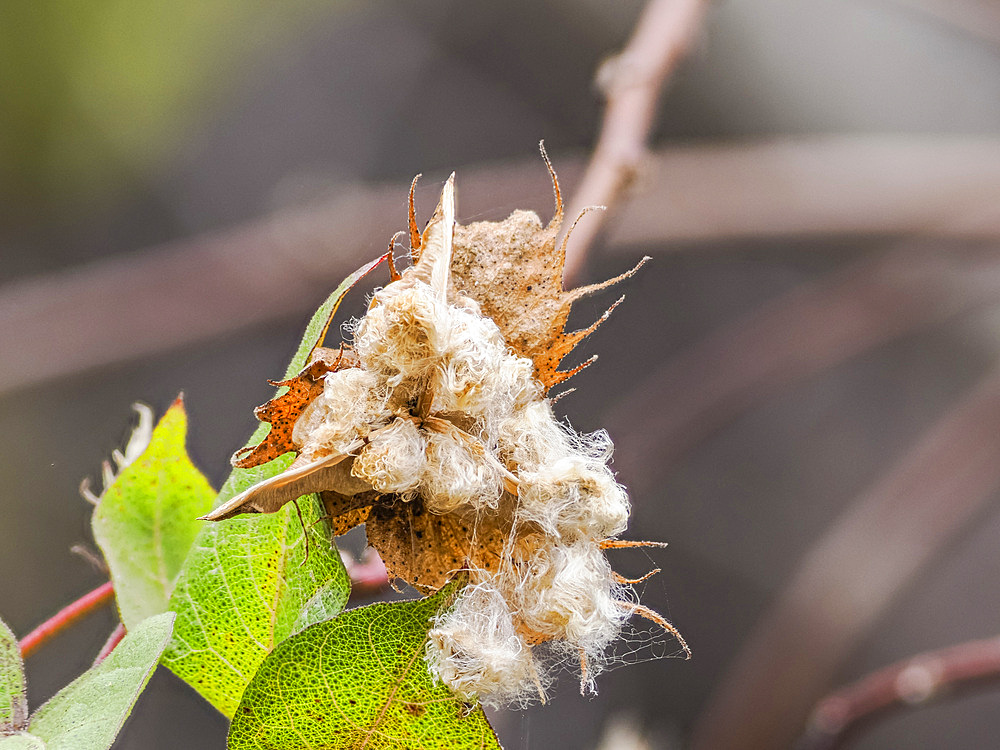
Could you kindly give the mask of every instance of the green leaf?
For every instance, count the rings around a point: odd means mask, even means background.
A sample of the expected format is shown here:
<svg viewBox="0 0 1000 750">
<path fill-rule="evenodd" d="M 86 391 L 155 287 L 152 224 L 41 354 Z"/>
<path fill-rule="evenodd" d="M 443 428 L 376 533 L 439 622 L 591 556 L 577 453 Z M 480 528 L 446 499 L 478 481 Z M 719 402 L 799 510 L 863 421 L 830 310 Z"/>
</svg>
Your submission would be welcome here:
<svg viewBox="0 0 1000 750">
<path fill-rule="evenodd" d="M 287 367 L 284 379 L 290 379 L 304 368 L 314 348 L 322 344 L 328 328 L 344 297 L 352 287 L 386 259 L 385 255 L 366 264 L 344 279 L 317 310 L 308 322 L 297 350 Z M 279 389 L 279 393 L 288 389 Z"/>
<path fill-rule="evenodd" d="M 17 639 L 4 622 L 0 621 L 0 734 L 23 730 L 27 721 L 26 687 L 22 659 Z"/>
<path fill-rule="evenodd" d="M 182 401 L 179 397 L 168 410 L 154 430 L 149 445 L 137 459 L 124 469 L 103 495 L 92 517 L 93 533 L 109 566 L 123 623 L 130 629 L 150 616 L 167 611 L 169 598 L 186 556 L 200 528 L 197 518 L 211 507 L 215 492 L 202 474 L 191 462 L 185 450 L 187 419 Z"/>
<path fill-rule="evenodd" d="M 351 585 L 339 555 L 331 547 L 331 531 L 320 505 L 310 498 L 300 501 L 305 526 L 309 529 L 309 555 L 307 561 L 301 525 L 292 503 L 275 514 L 236 518 L 210 525 L 199 535 L 170 603 L 179 616 L 173 642 L 164 657 L 164 664 L 195 688 L 224 715 L 231 717 L 244 689 L 267 654 L 281 641 L 312 621 L 299 622 L 300 613 L 307 607 L 325 617 L 333 616 L 343 609 Z"/>
<path fill-rule="evenodd" d="M 28 733 L 21 733 L 0 738 L 0 750 L 46 750 L 46 746 L 43 740 L 35 736 Z"/>
<path fill-rule="evenodd" d="M 302 527 L 293 503 L 274 514 L 248 515 L 216 523 L 204 522 L 175 588 L 169 607 L 179 615 L 172 643 L 162 662 L 197 690 L 222 713 L 231 718 L 245 689 L 263 660 L 276 644 L 311 624 L 338 615 L 346 603 L 350 589 L 349 577 L 331 540 L 332 532 L 316 495 L 299 500 L 305 528 L 309 529 L 309 552 L 307 560 Z M 314 314 L 284 377 L 289 378 L 303 369 L 312 350 L 321 342 L 330 321 L 346 292 L 378 264 L 375 260 L 348 277 Z M 252 469 L 234 469 L 219 494 L 215 507 L 247 488 L 286 469 L 293 459 L 292 453 Z M 269 427 L 262 423 L 248 444 L 254 445 L 266 435 Z"/>
<path fill-rule="evenodd" d="M 48 750 L 105 750 L 110 747 L 138 697 L 148 681 L 170 637 L 174 618 L 173 613 L 163 613 L 145 620 L 132 630 L 103 662 L 89 670 L 59 692 L 33 714 L 29 724 L 30 732 L 43 740 Z"/>
<path fill-rule="evenodd" d="M 297 750 L 301 748 L 393 750 L 412 748 L 450 750 L 501 748 L 481 708 L 464 703 L 429 673 L 424 659 L 430 620 L 450 596 L 450 587 L 430 598 L 416 601 L 376 604 L 346 612 L 333 620 L 317 624 L 279 645 L 261 666 L 245 693 L 230 729 L 228 750 Z"/>
</svg>

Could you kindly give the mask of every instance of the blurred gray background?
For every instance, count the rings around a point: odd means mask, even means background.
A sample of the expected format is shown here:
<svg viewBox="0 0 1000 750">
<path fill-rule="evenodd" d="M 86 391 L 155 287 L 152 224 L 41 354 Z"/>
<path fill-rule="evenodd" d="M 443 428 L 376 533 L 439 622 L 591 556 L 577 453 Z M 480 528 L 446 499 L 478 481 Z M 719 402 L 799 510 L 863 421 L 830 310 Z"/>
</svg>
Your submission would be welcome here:
<svg viewBox="0 0 1000 750">
<path fill-rule="evenodd" d="M 89 2 L 14 0 L 0 8 L 0 515 L 6 533 L 0 559 L 0 614 L 19 635 L 104 579 L 69 549 L 89 539 L 89 510 L 76 491 L 127 434 L 136 399 L 162 410 L 183 389 L 190 418 L 189 453 L 217 487 L 254 424 L 251 408 L 270 397 L 266 378 L 280 376 L 310 313 L 344 275 L 380 252 L 405 221 L 405 193 L 416 172 L 426 174 L 418 199 L 425 220 L 443 176 L 457 169 L 460 221 L 502 217 L 516 207 L 551 215 L 547 176 L 535 150 L 541 137 L 571 194 L 599 126 L 602 103 L 593 79 L 600 62 L 623 46 L 643 4 L 635 0 L 287 2 Z M 615 466 L 634 498 L 631 538 L 667 540 L 667 550 L 614 552 L 615 564 L 626 575 L 664 568 L 643 587 L 643 602 L 670 617 L 692 645 L 694 659 L 651 659 L 647 648 L 598 681 L 599 697 L 585 700 L 565 675 L 550 705 L 496 717 L 506 748 L 680 747 L 757 621 L 815 542 L 856 498 L 878 483 L 994 367 L 1000 342 L 1000 189 L 1000 5 L 988 0 L 727 0 L 713 4 L 695 46 L 664 94 L 652 144 L 658 156 L 635 187 L 642 212 L 688 217 L 663 230 L 621 210 L 587 260 L 581 282 L 616 275 L 647 253 L 654 258 L 625 288 L 627 300 L 575 356 L 601 355 L 557 408 L 580 431 L 608 427 L 618 446 Z M 908 655 L 1000 632 L 1000 517 L 995 486 L 984 480 L 982 500 L 837 666 L 832 687 Z M 1000 728 L 1000 692 L 985 692 L 890 718 L 859 738 L 857 748 L 994 747 Z M 222 748 L 227 722 L 161 668 L 115 746 L 122 748 Z M 355 224 L 329 221 L 314 255 L 274 254 L 260 279 L 245 271 L 242 244 L 265 232 L 277 248 L 298 242 L 272 233 L 314 210 L 335 218 L 365 186 L 391 189 L 396 209 L 371 219 L 373 240 L 360 247 Z M 28 660 L 29 700 L 36 706 L 88 665 L 114 623 L 104 611 Z M 823 353 L 795 358 L 831 330 L 759 328 L 760 349 L 752 323 L 763 309 L 796 321 L 794 296 L 868 284 L 862 303 L 819 306 L 855 327 Z M 831 157 L 787 168 L 816 192 L 789 187 L 789 205 L 754 181 L 768 169 L 772 187 L 784 184 L 775 157 L 788 144 Z M 166 307 L 152 286 L 159 263 L 185 294 Z M 775 346 L 792 347 L 778 370 L 757 375 L 740 357 L 759 362 Z M 614 291 L 579 304 L 573 320 L 586 325 L 617 297 Z M 718 378 L 733 380 L 717 394 L 686 395 Z M 644 746 L 610 731 L 623 717 Z M 225 255 L 198 254 L 217 239 Z M 360 313 L 363 297 L 355 293 L 346 313 Z M 717 166 L 718 154 L 748 155 Z M 463 173 L 476 188 L 463 199 Z M 491 189 L 490 169 L 507 176 Z"/>
</svg>

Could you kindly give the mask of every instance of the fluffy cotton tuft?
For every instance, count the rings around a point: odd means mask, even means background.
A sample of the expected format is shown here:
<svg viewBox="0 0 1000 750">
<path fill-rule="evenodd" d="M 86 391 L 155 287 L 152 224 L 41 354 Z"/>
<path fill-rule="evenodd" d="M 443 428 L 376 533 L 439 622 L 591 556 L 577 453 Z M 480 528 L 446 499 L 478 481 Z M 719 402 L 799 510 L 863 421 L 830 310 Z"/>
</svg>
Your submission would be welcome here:
<svg viewBox="0 0 1000 750">
<path fill-rule="evenodd" d="M 372 429 L 383 426 L 391 416 L 386 408 L 385 392 L 375 374 L 359 368 L 351 368 L 329 373 L 324 377 L 324 390 L 302 413 L 294 426 L 292 436 L 295 443 L 302 446 L 300 453 L 308 459 L 333 453 L 341 453 L 360 438 L 364 438 Z"/>
<path fill-rule="evenodd" d="M 571 545 L 548 544 L 538 549 L 526 563 L 517 580 L 512 582 L 511 592 L 518 619 L 526 629 L 549 638 L 569 641 L 595 657 L 616 637 L 627 614 L 618 603 L 620 595 L 609 564 L 598 546 L 587 542 L 578 542 Z"/>
<path fill-rule="evenodd" d="M 552 536 L 572 541 L 579 539 L 602 540 L 618 535 L 626 529 L 630 508 L 627 495 L 605 464 L 578 454 L 570 454 L 556 458 L 532 471 L 521 471 L 522 489 L 520 494 L 522 519 L 536 523 Z"/>
<path fill-rule="evenodd" d="M 367 481 L 373 489 L 385 493 L 396 493 L 406 495 L 419 485 L 427 464 L 425 437 L 411 420 L 397 419 L 385 428 L 375 432 L 353 463 L 351 472 L 355 477 Z"/>
<path fill-rule="evenodd" d="M 503 491 L 502 478 L 496 466 L 484 460 L 482 449 L 476 450 L 477 445 L 458 440 L 450 433 L 429 432 L 426 436 L 427 460 L 421 484 L 422 495 L 428 510 L 434 513 L 443 514 L 468 506 L 476 510 L 496 508 Z"/>
<path fill-rule="evenodd" d="M 365 367 L 384 376 L 389 386 L 397 386 L 406 378 L 426 377 L 437 364 L 449 336 L 447 305 L 436 298 L 424 284 L 418 283 L 408 287 L 391 285 L 377 293 L 368 312 L 358 325 L 355 334 L 355 349 Z"/>
<path fill-rule="evenodd" d="M 463 697 L 475 697 L 491 705 L 523 704 L 542 694 L 543 687 L 535 666 L 531 649 L 516 632 L 511 611 L 504 595 L 489 582 L 467 585 L 451 609 L 436 619 L 429 633 L 427 656 L 430 671 Z"/>
</svg>

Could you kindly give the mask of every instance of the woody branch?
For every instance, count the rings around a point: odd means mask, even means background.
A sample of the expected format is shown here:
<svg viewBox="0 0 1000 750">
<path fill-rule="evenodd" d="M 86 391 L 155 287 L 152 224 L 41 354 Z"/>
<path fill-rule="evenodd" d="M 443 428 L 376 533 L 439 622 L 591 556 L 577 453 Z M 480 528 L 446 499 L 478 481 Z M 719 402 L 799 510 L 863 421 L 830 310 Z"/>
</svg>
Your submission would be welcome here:
<svg viewBox="0 0 1000 750">
<path fill-rule="evenodd" d="M 581 183 L 570 201 L 567 216 L 570 222 L 589 206 L 605 206 L 607 212 L 597 212 L 575 228 L 568 241 L 564 277 L 572 280 L 580 271 L 590 247 L 602 228 L 606 217 L 623 198 L 647 154 L 647 142 L 653 125 L 660 94 L 670 76 L 694 42 L 708 3 L 704 0 L 649 0 L 625 49 L 618 55 L 604 63 L 598 72 L 597 82 L 607 101 L 599 137 Z"/>
</svg>

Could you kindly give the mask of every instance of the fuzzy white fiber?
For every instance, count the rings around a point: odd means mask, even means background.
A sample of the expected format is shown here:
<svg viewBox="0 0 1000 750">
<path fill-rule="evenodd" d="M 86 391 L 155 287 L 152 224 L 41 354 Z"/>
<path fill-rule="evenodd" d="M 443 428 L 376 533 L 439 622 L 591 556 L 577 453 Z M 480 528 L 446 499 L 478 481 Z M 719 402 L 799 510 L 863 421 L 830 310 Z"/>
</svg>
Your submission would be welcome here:
<svg viewBox="0 0 1000 750">
<path fill-rule="evenodd" d="M 571 542 L 579 538 L 594 540 L 601 540 L 613 537 L 623 532 L 627 525 L 630 509 L 627 495 L 605 464 L 578 454 L 570 454 L 556 458 L 532 471 L 521 470 L 520 477 L 522 484 L 520 495 L 521 518 L 536 522 L 550 535 Z"/>
<path fill-rule="evenodd" d="M 468 506 L 476 510 L 496 508 L 503 491 L 501 475 L 495 466 L 483 460 L 466 441 L 460 441 L 448 433 L 428 432 L 427 437 L 427 460 L 421 487 L 426 508 L 433 513 L 444 514 Z"/>
<path fill-rule="evenodd" d="M 360 368 L 350 368 L 326 374 L 324 381 L 324 391 L 302 413 L 293 428 L 292 438 L 295 443 L 302 446 L 299 454 L 308 459 L 335 453 L 342 453 L 359 438 L 363 438 L 375 427 L 379 427 L 387 423 L 391 416 L 386 406 L 385 389 L 381 387 L 376 374 Z"/>
<path fill-rule="evenodd" d="M 580 541 L 569 545 L 547 543 L 536 550 L 517 575 L 502 576 L 511 579 L 505 583 L 519 620 L 531 631 L 555 639 L 565 640 L 580 647 L 595 660 L 617 635 L 628 614 L 618 605 L 619 593 L 609 564 L 599 547 L 591 541 Z"/>
<path fill-rule="evenodd" d="M 477 570 L 451 609 L 433 623 L 426 654 L 432 672 L 457 692 L 491 704 L 524 704 L 543 694 L 550 670 L 533 655 L 533 645 L 552 642 L 555 652 L 586 659 L 584 679 L 590 681 L 627 616 L 628 591 L 617 583 L 599 543 L 624 531 L 629 513 L 628 497 L 608 467 L 612 446 L 605 432 L 581 436 L 557 420 L 535 377 L 533 361 L 511 352 L 495 322 L 480 315 L 476 303 L 453 293 L 447 298 L 409 272 L 376 294 L 366 316 L 355 325 L 353 346 L 363 366 L 328 374 L 323 393 L 296 423 L 294 436 L 313 456 L 340 450 L 360 438 L 367 441 L 352 464 L 351 474 L 379 492 L 420 498 L 430 513 L 500 513 L 512 519 L 511 538 L 499 573 Z"/>
<path fill-rule="evenodd" d="M 475 697 L 494 706 L 526 703 L 526 697 L 534 697 L 543 687 L 535 667 L 531 648 L 516 632 L 510 607 L 502 593 L 489 582 L 468 585 L 451 610 L 436 619 L 430 631 L 427 651 L 428 665 L 432 673 L 464 697 Z"/>
<path fill-rule="evenodd" d="M 355 477 L 367 481 L 373 489 L 385 493 L 397 493 L 405 495 L 416 489 L 427 465 L 426 438 L 411 420 L 397 418 L 393 423 L 381 430 L 373 432 L 369 442 L 354 461 L 351 472 Z"/>
</svg>

